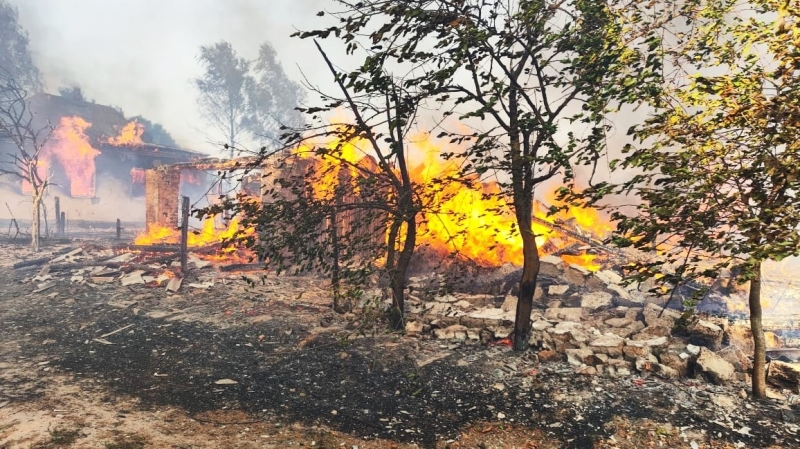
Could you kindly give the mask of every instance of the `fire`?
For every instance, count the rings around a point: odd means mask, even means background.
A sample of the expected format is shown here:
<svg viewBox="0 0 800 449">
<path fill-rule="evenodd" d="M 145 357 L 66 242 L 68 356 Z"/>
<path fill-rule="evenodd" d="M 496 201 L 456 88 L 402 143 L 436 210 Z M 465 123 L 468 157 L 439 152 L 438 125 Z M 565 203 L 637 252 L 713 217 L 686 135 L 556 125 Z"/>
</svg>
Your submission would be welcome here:
<svg viewBox="0 0 800 449">
<path fill-rule="evenodd" d="M 70 192 L 72 197 L 93 197 L 95 193 L 95 158 L 101 152 L 93 148 L 85 132 L 92 124 L 80 117 L 74 116 L 72 117 L 63 117 L 55 131 L 49 145 L 44 149 L 43 162 L 43 167 L 45 171 L 54 157 L 63 168 L 70 182 Z"/>
<path fill-rule="evenodd" d="M 240 229 L 240 219 L 234 218 L 224 229 L 217 229 L 215 217 L 207 217 L 202 224 L 202 228 L 198 231 L 189 231 L 187 235 L 187 246 L 190 248 L 201 248 L 219 244 L 234 237 Z M 155 224 L 151 224 L 147 232 L 136 237 L 133 244 L 140 245 L 167 244 L 176 244 L 180 243 L 181 233 L 179 229 L 161 226 Z M 236 259 L 237 248 L 224 248 L 220 257 L 206 256 L 202 258 L 220 260 L 227 260 Z M 246 236 L 252 233 L 251 229 L 242 230 Z"/>
<path fill-rule="evenodd" d="M 120 146 L 124 145 L 131 146 L 139 146 L 143 144 L 141 137 L 145 131 L 145 127 L 134 120 L 125 125 L 119 132 L 118 136 L 107 139 L 109 144 L 116 146 Z"/>
<path fill-rule="evenodd" d="M 438 180 L 454 180 L 460 178 L 457 162 L 443 161 L 438 156 L 444 151 L 425 135 L 414 139 L 412 152 L 423 155 L 424 161 L 411 169 L 411 180 L 424 190 L 419 195 L 428 208 L 419 225 L 418 243 L 446 253 L 456 252 L 484 266 L 499 266 L 506 263 L 522 265 L 522 240 L 517 229 L 516 218 L 509 204 L 504 200 L 498 182 L 482 182 L 475 178 L 460 182 L 438 182 Z M 348 142 L 334 141 L 327 146 L 337 150 L 334 157 L 316 157 L 318 172 L 323 174 L 313 187 L 318 199 L 331 198 L 336 185 L 344 179 L 354 179 L 357 174 L 356 166 L 362 166 L 367 154 L 360 149 L 362 142 Z M 548 223 L 567 223 L 585 237 L 601 236 L 611 230 L 610 223 L 595 210 L 569 206 L 565 210 L 550 217 L 547 210 L 535 209 L 534 216 Z M 540 248 L 549 242 L 557 249 L 573 242 L 561 237 L 553 228 L 534 222 L 532 226 Z M 594 272 L 601 268 L 594 255 L 586 254 L 577 256 L 566 255 L 561 257 L 568 263 L 580 265 Z M 307 158 L 315 157 L 310 147 L 301 147 L 295 151 Z M 558 204 L 553 193 L 550 199 L 551 204 Z"/>
</svg>

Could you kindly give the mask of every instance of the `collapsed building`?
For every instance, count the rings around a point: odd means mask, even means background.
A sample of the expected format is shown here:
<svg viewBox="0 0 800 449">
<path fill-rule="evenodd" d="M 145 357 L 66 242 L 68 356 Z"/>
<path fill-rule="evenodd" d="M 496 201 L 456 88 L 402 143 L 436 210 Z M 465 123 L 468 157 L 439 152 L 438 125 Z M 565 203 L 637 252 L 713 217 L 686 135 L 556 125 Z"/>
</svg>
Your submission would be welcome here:
<svg viewBox="0 0 800 449">
<path fill-rule="evenodd" d="M 45 199 L 45 217 L 53 218 L 55 197 L 59 197 L 60 207 L 71 225 L 111 222 L 121 219 L 127 222 L 144 223 L 145 171 L 163 165 L 180 163 L 203 157 L 202 153 L 175 147 L 153 143 L 154 138 L 142 124 L 127 119 L 119 109 L 86 101 L 79 93 L 71 97 L 48 94 L 37 94 L 31 98 L 30 109 L 34 114 L 33 129 L 38 130 L 52 126 L 54 130 L 39 156 L 40 175 L 47 176 L 52 184 Z M 6 204 L 0 210 L 0 220 L 15 218 L 26 222 L 30 214 L 29 186 L 17 176 L 7 174 L 0 177 L 0 195 Z M 13 170 L 13 157 L 19 152 L 10 139 L 0 136 L 0 160 L 6 170 Z M 192 173 L 185 176 L 185 181 L 201 184 L 203 173 Z"/>
</svg>

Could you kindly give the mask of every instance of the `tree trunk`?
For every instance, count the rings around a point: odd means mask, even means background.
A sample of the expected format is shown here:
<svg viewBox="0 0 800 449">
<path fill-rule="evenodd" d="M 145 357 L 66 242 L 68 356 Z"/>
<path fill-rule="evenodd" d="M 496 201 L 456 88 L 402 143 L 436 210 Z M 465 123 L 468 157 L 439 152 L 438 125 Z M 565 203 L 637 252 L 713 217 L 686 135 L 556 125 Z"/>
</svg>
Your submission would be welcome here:
<svg viewBox="0 0 800 449">
<path fill-rule="evenodd" d="M 530 319 L 534 295 L 540 268 L 540 264 L 537 246 L 532 228 L 530 218 L 525 222 L 521 222 L 520 227 L 523 243 L 523 269 L 521 279 L 515 318 L 513 349 L 516 351 L 523 351 L 528 349 L 531 327 Z"/>
<path fill-rule="evenodd" d="M 408 268 L 416 245 L 416 215 L 411 215 L 413 216 L 405 221 L 406 227 L 406 232 L 404 244 L 398 258 L 396 267 L 391 272 L 392 307 L 389 314 L 390 325 L 396 330 L 400 330 L 405 328 L 404 313 L 404 293 Z"/>
<path fill-rule="evenodd" d="M 40 241 L 39 237 L 40 231 L 40 217 L 41 199 L 41 195 L 37 194 L 34 194 L 33 199 L 32 227 L 31 230 L 31 246 L 33 251 L 38 252 L 40 249 Z"/>
<path fill-rule="evenodd" d="M 338 230 L 338 223 L 336 209 L 335 207 L 331 209 L 330 218 L 329 229 L 332 248 L 332 262 L 331 281 L 333 293 L 333 308 L 336 313 L 345 313 L 350 311 L 350 304 L 348 304 L 345 297 L 341 293 L 340 282 L 340 246 Z M 339 202 L 339 198 L 337 195 L 337 206 Z"/>
<path fill-rule="evenodd" d="M 752 376 L 752 393 L 755 398 L 762 399 L 766 398 L 766 374 L 765 370 L 766 360 L 766 345 L 762 322 L 761 287 L 761 262 L 756 267 L 756 273 L 754 278 L 750 281 L 749 300 L 749 306 L 751 327 L 754 345 L 754 360 Z"/>
</svg>

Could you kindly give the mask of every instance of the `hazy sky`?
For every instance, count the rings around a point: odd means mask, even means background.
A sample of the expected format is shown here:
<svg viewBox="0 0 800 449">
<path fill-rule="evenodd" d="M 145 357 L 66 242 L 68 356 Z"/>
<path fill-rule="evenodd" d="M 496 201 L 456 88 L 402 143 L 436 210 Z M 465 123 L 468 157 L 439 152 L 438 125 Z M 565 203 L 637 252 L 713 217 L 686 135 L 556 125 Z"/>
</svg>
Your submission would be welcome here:
<svg viewBox="0 0 800 449">
<path fill-rule="evenodd" d="M 121 107 L 127 116 L 142 115 L 163 125 L 183 147 L 211 153 L 216 150 L 209 140 L 220 136 L 208 136 L 204 130 L 208 128 L 198 113 L 191 79 L 202 73 L 196 58 L 200 46 L 223 40 L 230 41 L 241 56 L 254 59 L 259 44 L 266 40 L 273 44 L 286 71 L 291 77 L 299 77 L 301 68 L 313 82 L 325 84 L 332 76 L 320 69 L 321 60 L 311 42 L 289 37 L 296 29 L 308 29 L 328 23 L 314 14 L 328 4 L 325 0 L 8 0 L 19 9 L 21 25 L 29 32 L 34 60 L 43 72 L 48 89 L 55 93 L 60 86 L 80 85 L 86 97 L 98 103 Z"/>
</svg>

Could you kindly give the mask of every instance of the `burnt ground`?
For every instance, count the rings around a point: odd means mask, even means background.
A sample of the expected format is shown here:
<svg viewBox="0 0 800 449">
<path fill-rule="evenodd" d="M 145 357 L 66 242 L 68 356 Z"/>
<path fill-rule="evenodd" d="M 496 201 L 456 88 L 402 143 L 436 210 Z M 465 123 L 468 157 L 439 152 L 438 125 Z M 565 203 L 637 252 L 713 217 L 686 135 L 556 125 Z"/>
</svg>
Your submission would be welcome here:
<svg viewBox="0 0 800 449">
<path fill-rule="evenodd" d="M 238 275 L 221 276 L 209 290 L 184 286 L 178 294 L 167 294 L 162 286 L 72 283 L 70 273 L 55 279 L 57 285 L 36 294 L 37 283 L 28 281 L 37 271 L 0 269 L 0 448 L 26 447 L 285 447 L 289 446 L 348 447 L 560 447 L 701 447 L 800 447 L 799 429 L 793 422 L 800 409 L 788 396 L 761 402 L 740 398 L 743 384 L 721 387 L 690 379 L 665 380 L 635 376 L 616 379 L 575 374 L 568 365 L 558 362 L 538 363 L 535 351 L 517 354 L 504 347 L 485 347 L 475 342 L 447 342 L 388 333 L 381 323 L 357 317 L 346 319 L 329 311 L 323 283 L 313 278 L 282 278 L 251 286 Z M 77 439 L 65 445 L 55 445 L 54 429 L 76 429 Z M 7 267 L 20 252 L 6 244 Z"/>
</svg>

